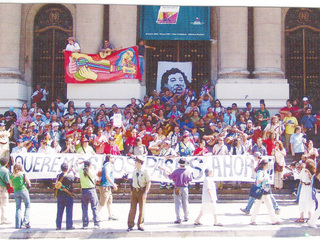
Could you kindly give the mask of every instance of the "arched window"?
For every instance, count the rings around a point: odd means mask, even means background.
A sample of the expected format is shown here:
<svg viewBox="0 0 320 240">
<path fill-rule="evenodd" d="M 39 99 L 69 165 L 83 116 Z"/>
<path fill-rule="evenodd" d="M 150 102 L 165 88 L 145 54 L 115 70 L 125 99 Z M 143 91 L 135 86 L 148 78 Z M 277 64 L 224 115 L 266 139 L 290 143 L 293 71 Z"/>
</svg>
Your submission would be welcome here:
<svg viewBox="0 0 320 240">
<path fill-rule="evenodd" d="M 65 6 L 57 4 L 48 4 L 41 8 L 36 15 L 34 21 L 34 39 L 33 62 L 33 84 L 34 88 L 39 83 L 41 87 L 45 86 L 49 92 L 49 96 L 48 101 L 52 101 L 59 95 L 64 101 L 66 97 L 66 89 L 64 67 L 64 55 L 62 51 L 65 47 L 67 43 L 67 38 L 73 34 L 73 21 L 71 13 Z"/>
<path fill-rule="evenodd" d="M 290 86 L 290 97 L 297 97 L 301 99 L 304 96 L 308 96 L 316 105 L 319 99 L 320 81 L 320 23 L 320 12 L 318 9 L 292 8 L 287 13 L 285 20 L 285 43 L 286 77 L 288 79 Z"/>
</svg>

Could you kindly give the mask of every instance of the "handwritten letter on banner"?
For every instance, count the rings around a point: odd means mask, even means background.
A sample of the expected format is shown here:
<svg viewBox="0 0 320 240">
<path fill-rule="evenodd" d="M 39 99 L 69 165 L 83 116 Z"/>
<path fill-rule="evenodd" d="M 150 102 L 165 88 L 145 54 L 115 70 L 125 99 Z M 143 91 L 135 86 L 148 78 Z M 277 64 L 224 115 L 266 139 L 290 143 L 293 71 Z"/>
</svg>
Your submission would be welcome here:
<svg viewBox="0 0 320 240">
<path fill-rule="evenodd" d="M 193 172 L 194 182 L 202 182 L 204 178 L 204 171 L 207 167 L 213 169 L 215 181 L 230 181 L 255 182 L 255 176 L 252 165 L 254 161 L 252 155 L 246 156 L 231 156 L 227 155 L 225 156 L 215 156 L 187 157 L 189 164 L 186 166 Z M 99 154 L 95 155 L 77 154 L 51 154 L 29 153 L 22 154 L 12 154 L 13 161 L 22 163 L 25 171 L 30 179 L 54 179 L 60 172 L 60 165 L 65 162 L 77 172 L 80 165 L 84 160 L 88 160 L 92 163 L 94 171 L 98 172 L 101 168 L 105 156 Z M 163 157 L 148 156 L 146 161 L 143 166 L 149 172 L 152 181 L 169 182 L 170 180 L 164 176 L 162 171 L 158 169 L 159 166 L 164 168 L 169 172 L 171 172 L 178 168 L 178 158 L 165 160 Z M 114 156 L 115 160 L 114 165 L 114 174 L 115 178 L 120 178 L 125 174 L 129 174 L 130 179 L 134 168 L 134 159 L 127 156 Z M 268 159 L 269 165 L 270 182 L 273 182 L 273 175 L 274 162 L 273 157 L 267 156 L 262 158 Z M 254 162 L 254 167 L 257 165 Z"/>
</svg>

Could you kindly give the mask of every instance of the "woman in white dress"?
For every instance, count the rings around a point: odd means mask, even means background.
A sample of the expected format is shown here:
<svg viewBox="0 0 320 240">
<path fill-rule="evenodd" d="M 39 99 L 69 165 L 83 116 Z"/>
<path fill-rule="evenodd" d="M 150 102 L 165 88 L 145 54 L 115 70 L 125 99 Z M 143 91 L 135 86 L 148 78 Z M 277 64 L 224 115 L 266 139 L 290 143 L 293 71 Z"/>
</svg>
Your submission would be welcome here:
<svg viewBox="0 0 320 240">
<path fill-rule="evenodd" d="M 206 176 L 203 184 L 202 195 L 202 203 L 200 213 L 198 217 L 195 221 L 194 225 L 202 225 L 200 222 L 201 217 L 205 214 L 212 214 L 214 218 L 214 226 L 222 226 L 222 224 L 217 221 L 216 209 L 217 193 L 215 184 L 213 176 L 213 171 L 210 169 L 206 169 L 205 172 L 205 176 Z"/>
<path fill-rule="evenodd" d="M 275 166 L 274 187 L 277 189 L 282 189 L 283 187 L 283 171 L 285 167 L 286 163 L 285 162 L 286 151 L 281 141 L 277 141 L 275 144 L 275 147 L 272 155 L 274 155 L 275 159 Z"/>
<path fill-rule="evenodd" d="M 312 177 L 315 172 L 315 166 L 313 161 L 311 160 L 307 160 L 306 163 L 301 163 L 302 168 L 300 172 L 299 177 L 301 185 L 301 188 L 299 198 L 299 206 L 300 218 L 294 221 L 300 223 L 301 223 L 305 222 L 304 215 L 306 212 L 308 215 L 309 220 L 312 212 L 314 212 L 315 206 L 315 202 L 312 198 L 312 186 L 311 181 Z"/>
</svg>

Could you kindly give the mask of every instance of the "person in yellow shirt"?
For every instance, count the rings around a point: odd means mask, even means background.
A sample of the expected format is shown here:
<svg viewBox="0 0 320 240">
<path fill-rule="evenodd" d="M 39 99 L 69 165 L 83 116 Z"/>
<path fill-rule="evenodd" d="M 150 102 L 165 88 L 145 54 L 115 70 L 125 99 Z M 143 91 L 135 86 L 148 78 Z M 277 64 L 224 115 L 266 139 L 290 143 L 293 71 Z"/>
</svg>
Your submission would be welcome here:
<svg viewBox="0 0 320 240">
<path fill-rule="evenodd" d="M 285 123 L 285 147 L 288 153 L 290 152 L 290 138 L 293 133 L 294 133 L 295 129 L 295 128 L 298 124 L 297 118 L 293 116 L 293 112 L 292 111 L 288 111 L 287 115 L 283 120 L 284 125 Z"/>
</svg>

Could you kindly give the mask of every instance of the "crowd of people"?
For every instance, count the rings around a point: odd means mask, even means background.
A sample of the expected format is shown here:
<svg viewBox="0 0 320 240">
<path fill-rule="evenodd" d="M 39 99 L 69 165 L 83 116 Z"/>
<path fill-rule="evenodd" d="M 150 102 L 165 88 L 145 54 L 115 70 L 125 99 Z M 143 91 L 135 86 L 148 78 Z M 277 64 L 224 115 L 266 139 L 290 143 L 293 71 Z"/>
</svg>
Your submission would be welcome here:
<svg viewBox="0 0 320 240">
<path fill-rule="evenodd" d="M 260 109 L 253 109 L 250 102 L 241 110 L 235 103 L 225 108 L 218 99 L 213 99 L 210 93 L 214 88 L 205 83 L 198 96 L 189 85 L 185 90 L 173 92 L 165 84 L 161 92 L 153 91 L 151 96 L 145 95 L 143 100 L 132 98 L 130 103 L 123 109 L 119 109 L 115 103 L 109 110 L 103 103 L 97 108 L 93 108 L 88 101 L 82 109 L 71 100 L 63 104 L 60 97 L 51 102 L 46 100 L 47 90 L 38 86 L 32 96 L 34 100 L 30 109 L 25 103 L 17 112 L 11 106 L 0 118 L 0 153 L 2 158 L 10 159 L 10 153 L 65 153 L 127 155 L 137 160 L 142 165 L 141 157 L 149 155 L 162 156 L 166 158 L 212 155 L 254 155 L 257 160 L 257 184 L 265 183 L 264 168 L 260 156 L 275 156 L 275 177 L 274 188 L 283 189 L 283 180 L 287 180 L 292 193 L 298 195 L 300 214 L 299 222 L 305 221 L 303 213 L 307 212 L 310 219 L 313 210 L 312 185 L 318 189 L 317 179 L 319 174 L 317 163 L 318 151 L 314 144 L 318 147 L 318 127 L 320 123 L 320 115 L 314 113 L 308 98 L 304 97 L 300 106 L 298 99 L 287 100 L 286 105 L 276 114 L 271 116 L 263 99 L 260 100 Z M 88 226 L 87 205 L 90 201 L 94 206 L 95 223 L 98 227 L 98 218 L 99 202 L 91 191 L 94 184 L 88 171 L 80 172 L 80 180 L 83 191 L 83 222 L 84 227 Z M 150 187 L 147 173 L 142 174 L 145 178 L 133 188 L 137 191 L 135 203 L 131 205 L 133 209 L 128 221 L 129 230 L 132 229 L 134 216 L 136 210 L 134 204 L 143 204 Z M 103 177 L 109 181 L 100 192 L 106 191 L 106 196 L 101 205 L 110 201 L 111 188 L 118 188 L 111 179 L 106 177 L 111 170 L 105 169 Z M 13 162 L 9 161 L 9 170 L 13 169 L 13 179 L 18 177 L 16 184 L 24 185 L 25 174 L 22 180 L 20 167 L 15 167 Z M 177 192 L 177 205 L 186 198 L 186 188 L 192 177 L 181 186 L 176 186 Z M 208 180 L 205 188 L 210 187 L 209 202 L 217 197 L 212 195 L 212 183 Z M 17 227 L 28 226 L 28 216 L 23 224 L 19 216 Z M 67 171 L 65 165 L 59 178 L 62 182 L 69 179 L 62 173 Z M 291 154 L 294 162 L 287 165 L 285 156 Z M 143 212 L 140 212 L 139 228 L 143 229 Z M 210 209 L 214 212 L 215 206 L 205 205 L 202 209 Z M 61 218 L 57 219 L 57 229 L 61 229 Z M 61 206 L 67 206 L 68 202 L 61 198 Z M 203 210 L 196 221 L 197 225 L 205 211 Z M 164 172 L 168 177 L 174 181 L 174 175 Z M 223 189 L 223 182 L 218 182 L 216 187 Z M 265 197 L 264 201 L 270 205 L 272 199 Z M 213 177 L 209 168 L 206 172 L 207 177 Z M 176 223 L 182 222 L 180 215 L 177 215 Z M 184 207 L 186 221 L 188 218 L 187 209 Z M 297 193 L 294 186 L 300 181 Z M 67 192 L 62 190 L 62 197 L 66 197 Z M 72 228 L 72 223 L 68 222 L 67 229 Z M 88 168 L 91 163 L 86 163 L 84 169 Z M 27 201 L 22 193 L 20 199 Z M 237 182 L 234 187 L 237 188 L 241 185 Z M 254 217 L 258 211 L 258 206 L 254 212 Z M 19 191 L 27 190 L 20 186 Z M 122 121 L 115 123 L 115 118 Z M 0 187 L 6 186 L 0 182 Z M 114 218 L 110 212 L 109 218 Z M 271 222 L 278 223 L 273 218 Z M 71 193 L 72 188 L 66 189 Z M 251 222 L 255 223 L 255 216 Z M 138 165 L 137 176 L 140 170 Z M 320 198 L 317 192 L 316 199 Z M 215 224 L 219 224 L 215 218 Z M 315 226 L 313 221 L 310 225 Z"/>
</svg>

